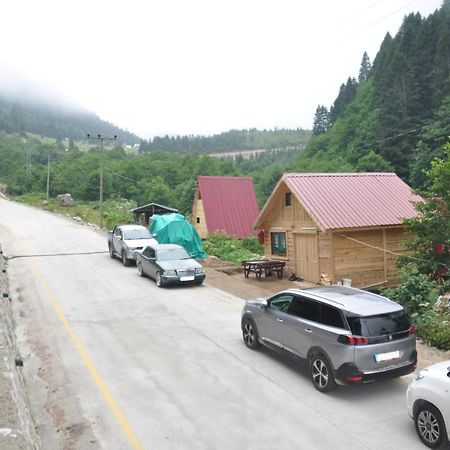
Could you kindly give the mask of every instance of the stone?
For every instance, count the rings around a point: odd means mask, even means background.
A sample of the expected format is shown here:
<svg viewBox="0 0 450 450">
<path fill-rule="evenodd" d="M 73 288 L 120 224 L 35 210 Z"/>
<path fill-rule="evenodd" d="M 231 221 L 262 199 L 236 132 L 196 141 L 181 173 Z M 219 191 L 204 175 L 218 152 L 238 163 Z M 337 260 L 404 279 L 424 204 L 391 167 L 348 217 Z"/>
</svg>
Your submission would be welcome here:
<svg viewBox="0 0 450 450">
<path fill-rule="evenodd" d="M 64 193 L 66 194 L 61 194 L 57 196 L 57 199 L 60 205 L 63 206 L 70 206 L 73 204 L 73 200 L 71 194 L 69 193 Z"/>
</svg>

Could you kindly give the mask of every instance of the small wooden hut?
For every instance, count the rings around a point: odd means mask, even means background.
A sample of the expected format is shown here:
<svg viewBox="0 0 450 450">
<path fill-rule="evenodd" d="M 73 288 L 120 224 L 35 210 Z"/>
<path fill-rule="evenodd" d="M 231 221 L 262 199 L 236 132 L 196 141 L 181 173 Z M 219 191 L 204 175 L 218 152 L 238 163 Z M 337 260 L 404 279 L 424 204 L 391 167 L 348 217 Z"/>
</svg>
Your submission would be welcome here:
<svg viewBox="0 0 450 450">
<path fill-rule="evenodd" d="M 134 214 L 136 218 L 143 214 L 145 218 L 145 224 L 149 227 L 151 217 L 155 214 L 162 215 L 160 214 L 176 213 L 179 211 L 174 208 L 169 207 L 155 203 L 151 203 L 146 205 L 145 205 L 129 210 Z"/>
<path fill-rule="evenodd" d="M 422 198 L 413 194 L 409 186 L 393 173 L 289 173 L 283 175 L 255 221 L 254 228 L 264 230 L 265 255 L 269 258 L 286 261 L 286 274 L 294 273 L 309 282 L 318 283 L 323 278 L 335 283 L 348 279 L 352 280 L 352 285 L 362 287 L 384 287 L 397 284 L 399 280 L 396 262 L 398 253 L 405 253 L 404 243 L 408 238 L 404 229 L 403 218 L 411 218 L 417 215 L 413 202 Z"/>
</svg>

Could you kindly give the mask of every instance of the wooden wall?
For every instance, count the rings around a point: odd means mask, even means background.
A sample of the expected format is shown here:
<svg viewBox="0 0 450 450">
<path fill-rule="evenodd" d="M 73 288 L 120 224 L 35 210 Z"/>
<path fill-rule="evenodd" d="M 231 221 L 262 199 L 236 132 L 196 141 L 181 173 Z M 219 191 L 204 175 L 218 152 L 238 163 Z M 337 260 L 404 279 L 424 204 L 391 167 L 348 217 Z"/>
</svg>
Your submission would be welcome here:
<svg viewBox="0 0 450 450">
<path fill-rule="evenodd" d="M 352 285 L 359 287 L 367 287 L 371 286 L 380 287 L 393 286 L 400 282 L 396 261 L 397 257 L 380 249 L 382 249 L 399 253 L 405 253 L 404 245 L 407 238 L 402 227 L 382 228 L 353 231 L 337 231 L 333 233 L 334 270 L 333 283 L 349 277 L 352 281 Z"/>
<path fill-rule="evenodd" d="M 192 224 L 198 233 L 200 238 L 203 239 L 207 238 L 208 233 L 206 225 L 206 222 L 204 210 L 198 186 L 197 186 L 195 191 L 193 207 L 192 218 L 191 217 Z M 200 223 L 197 223 L 197 218 L 199 218 Z"/>
<path fill-rule="evenodd" d="M 292 194 L 292 206 L 286 206 L 285 201 L 285 194 L 290 192 L 285 185 L 281 185 L 268 206 L 268 210 L 263 225 L 265 240 L 264 246 L 265 252 L 264 256 L 271 259 L 278 260 L 282 260 L 286 262 L 285 276 L 295 273 L 304 277 L 304 274 L 299 273 L 299 269 L 305 267 L 305 261 L 298 261 L 296 248 L 299 246 L 300 235 L 305 234 L 309 236 L 305 239 L 305 243 L 309 248 L 313 245 L 310 238 L 311 234 L 316 235 L 317 231 L 316 225 L 302 206 Z M 286 244 L 287 252 L 286 256 L 272 255 L 270 234 L 274 233 L 286 232 Z M 318 267 L 312 272 L 319 272 Z"/>
</svg>

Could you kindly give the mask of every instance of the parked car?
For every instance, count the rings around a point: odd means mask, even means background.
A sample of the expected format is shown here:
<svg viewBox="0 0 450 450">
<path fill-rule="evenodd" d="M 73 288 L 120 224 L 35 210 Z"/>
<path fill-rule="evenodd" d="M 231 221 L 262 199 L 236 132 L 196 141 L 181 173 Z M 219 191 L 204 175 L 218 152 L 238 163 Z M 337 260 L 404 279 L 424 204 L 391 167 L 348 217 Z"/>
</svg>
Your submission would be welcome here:
<svg viewBox="0 0 450 450">
<path fill-rule="evenodd" d="M 422 442 L 429 447 L 434 449 L 439 448 L 450 447 L 450 359 L 433 365 L 427 368 L 420 370 L 413 381 L 408 386 L 406 397 L 408 410 L 410 415 L 414 421 L 417 433 Z"/>
<path fill-rule="evenodd" d="M 306 289 L 289 289 L 279 293 L 268 299 L 247 300 L 242 312 L 241 325 L 245 345 L 251 349 L 256 349 L 262 344 L 272 349 L 290 356 L 302 358 L 308 360 L 311 379 L 315 388 L 323 392 L 332 390 L 339 384 L 354 384 L 372 382 L 377 380 L 409 374 L 415 370 L 417 359 L 415 329 L 406 317 L 402 306 L 384 297 L 358 289 L 336 285 Z"/>
<path fill-rule="evenodd" d="M 189 282 L 199 285 L 203 283 L 205 276 L 204 270 L 200 263 L 190 257 L 186 250 L 182 246 L 174 244 L 160 244 L 156 245 L 148 245 L 142 252 L 137 255 L 137 269 L 140 276 L 146 275 L 155 280 L 158 287 L 163 287 L 170 284 L 183 284 Z"/>
<path fill-rule="evenodd" d="M 157 243 L 157 242 L 150 234 L 149 230 L 143 226 L 139 225 L 119 225 L 114 227 L 114 229 L 108 232 L 107 237 L 108 246 L 110 257 L 114 259 L 117 256 L 121 258 L 123 265 L 128 266 L 132 263 L 131 262 L 136 260 L 138 254 L 146 245 Z"/>
</svg>

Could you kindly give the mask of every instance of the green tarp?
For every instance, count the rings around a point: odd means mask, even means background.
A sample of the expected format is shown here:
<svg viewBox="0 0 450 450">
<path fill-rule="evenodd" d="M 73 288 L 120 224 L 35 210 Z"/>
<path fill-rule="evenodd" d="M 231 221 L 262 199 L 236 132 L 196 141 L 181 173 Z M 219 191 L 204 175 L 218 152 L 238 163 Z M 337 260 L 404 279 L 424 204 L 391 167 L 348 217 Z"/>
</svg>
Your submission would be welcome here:
<svg viewBox="0 0 450 450">
<path fill-rule="evenodd" d="M 156 239 L 160 244 L 169 243 L 177 244 L 183 246 L 192 258 L 197 259 L 202 259 L 207 256 L 202 247 L 201 240 L 199 237 L 197 232 L 190 222 L 182 215 L 177 213 L 159 215 L 155 214 L 151 217 L 152 221 L 150 231 L 151 235 L 156 235 Z"/>
</svg>

